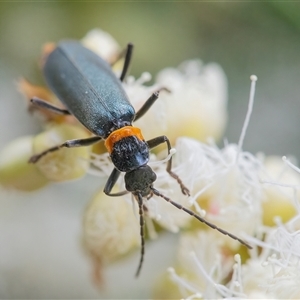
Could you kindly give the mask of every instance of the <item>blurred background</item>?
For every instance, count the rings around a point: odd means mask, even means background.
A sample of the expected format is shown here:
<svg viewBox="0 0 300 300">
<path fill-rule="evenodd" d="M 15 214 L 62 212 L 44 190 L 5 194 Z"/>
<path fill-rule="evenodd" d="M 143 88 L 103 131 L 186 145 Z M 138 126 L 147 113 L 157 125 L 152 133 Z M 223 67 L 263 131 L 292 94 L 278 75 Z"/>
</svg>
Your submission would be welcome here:
<svg viewBox="0 0 300 300">
<path fill-rule="evenodd" d="M 258 75 L 258 80 L 254 108 L 243 149 L 254 153 L 261 151 L 270 154 L 300 156 L 300 83 L 300 4 L 295 2 L 264 2 L 260 3 L 242 2 L 203 2 L 193 3 L 139 2 L 121 3 L 112 2 L 68 2 L 0 3 L 0 150 L 10 141 L 20 136 L 38 133 L 40 129 L 39 122 L 29 116 L 21 96 L 16 90 L 16 80 L 22 76 L 37 84 L 44 84 L 37 64 L 42 45 L 47 42 L 68 38 L 80 39 L 91 29 L 100 28 L 108 32 L 124 47 L 129 41 L 135 43 L 135 49 L 131 72 L 135 77 L 148 70 L 153 76 L 160 70 L 169 66 L 176 67 L 186 59 L 199 58 L 205 63 L 213 61 L 221 65 L 228 78 L 228 106 L 229 120 L 225 135 L 229 142 L 237 142 L 239 137 L 247 109 L 251 74 Z M 166 255 L 155 266 L 161 270 L 169 266 L 171 248 L 160 250 L 158 241 L 148 243 L 145 267 L 139 280 L 133 279 L 138 256 L 133 256 L 128 263 L 120 262 L 108 270 L 106 288 L 99 293 L 90 280 L 90 263 L 79 246 L 82 213 L 88 201 L 101 185 L 98 178 L 88 176 L 80 181 L 52 185 L 33 193 L 6 191 L 0 194 L 0 298 L 142 298 L 150 298 L 152 284 L 156 273 L 151 271 L 150 258 Z M 124 274 L 133 280 L 122 286 Z"/>
</svg>

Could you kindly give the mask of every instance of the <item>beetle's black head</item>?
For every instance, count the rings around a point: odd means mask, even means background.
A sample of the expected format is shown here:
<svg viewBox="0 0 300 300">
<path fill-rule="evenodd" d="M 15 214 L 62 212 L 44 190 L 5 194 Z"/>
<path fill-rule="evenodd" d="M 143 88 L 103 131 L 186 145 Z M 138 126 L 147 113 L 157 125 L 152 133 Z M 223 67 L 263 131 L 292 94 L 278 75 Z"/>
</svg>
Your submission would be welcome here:
<svg viewBox="0 0 300 300">
<path fill-rule="evenodd" d="M 152 184 L 156 179 L 157 177 L 153 170 L 147 165 L 144 165 L 139 168 L 126 173 L 125 176 L 125 181 L 126 189 L 134 194 L 137 193 L 141 194 L 144 197 L 150 194 L 151 194 L 151 190 Z"/>
</svg>

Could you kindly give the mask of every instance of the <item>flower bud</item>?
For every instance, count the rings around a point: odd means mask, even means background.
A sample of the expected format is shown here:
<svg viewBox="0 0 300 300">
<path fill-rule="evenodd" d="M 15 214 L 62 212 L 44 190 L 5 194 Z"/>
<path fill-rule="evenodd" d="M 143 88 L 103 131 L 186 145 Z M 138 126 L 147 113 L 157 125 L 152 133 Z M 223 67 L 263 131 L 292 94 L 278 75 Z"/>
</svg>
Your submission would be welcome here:
<svg viewBox="0 0 300 300">
<path fill-rule="evenodd" d="M 0 156 L 0 184 L 6 187 L 18 189 L 24 191 L 30 191 L 35 190 L 42 187 L 47 184 L 48 180 L 43 176 L 34 164 L 29 164 L 28 161 L 32 154 L 32 142 L 34 138 L 33 136 L 24 136 L 13 141 L 9 144 L 1 151 Z"/>
<path fill-rule="evenodd" d="M 265 201 L 262 202 L 263 218 L 263 224 L 269 226 L 275 226 L 274 218 L 279 216 L 284 224 L 286 222 L 296 215 L 297 212 L 293 198 L 294 197 L 292 188 L 283 187 L 275 183 L 279 182 L 282 184 L 299 185 L 300 181 L 300 177 L 297 173 L 290 169 L 286 167 L 280 157 L 270 156 L 266 158 L 264 163 L 267 170 L 274 182 L 274 184 L 264 184 L 265 196 Z"/>
<path fill-rule="evenodd" d="M 37 167 L 44 176 L 50 180 L 55 181 L 64 181 L 78 178 L 84 175 L 89 167 L 90 146 L 87 147 L 62 148 L 56 151 L 50 152 L 41 158 L 36 164 Z M 81 127 L 69 124 L 59 124 L 51 127 L 47 130 L 37 135 L 33 141 L 33 153 L 38 154 L 52 147 L 60 145 L 67 140 L 76 139 L 82 139 L 90 137 L 89 133 Z"/>
<path fill-rule="evenodd" d="M 126 255 L 131 251 L 139 247 L 140 243 L 138 213 L 136 209 L 136 216 L 135 216 L 133 203 L 128 199 L 117 197 L 110 197 L 106 195 L 101 191 L 101 193 L 97 194 L 90 203 L 85 212 L 83 222 L 83 243 L 85 248 L 93 260 L 95 269 L 112 262 Z"/>
</svg>

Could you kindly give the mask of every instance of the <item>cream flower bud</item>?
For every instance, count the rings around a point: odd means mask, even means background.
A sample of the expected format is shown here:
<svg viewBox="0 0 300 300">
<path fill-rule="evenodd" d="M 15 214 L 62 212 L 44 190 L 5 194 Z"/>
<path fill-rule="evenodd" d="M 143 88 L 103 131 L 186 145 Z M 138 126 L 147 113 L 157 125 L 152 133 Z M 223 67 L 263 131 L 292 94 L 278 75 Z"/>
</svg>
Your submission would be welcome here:
<svg viewBox="0 0 300 300">
<path fill-rule="evenodd" d="M 47 184 L 48 180 L 44 177 L 35 165 L 28 163 L 28 160 L 32 154 L 32 142 L 34 138 L 33 136 L 24 136 L 13 141 L 6 146 L 0 153 L 0 184 L 5 187 L 9 187 L 14 188 L 25 191 L 30 191 L 35 190 L 42 187 Z"/>
<path fill-rule="evenodd" d="M 48 153 L 39 160 L 36 164 L 37 167 L 44 176 L 50 180 L 55 181 L 61 181 L 75 179 L 84 175 L 89 167 L 89 163 L 90 147 L 75 147 L 73 148 L 62 148 L 57 151 L 51 152 Z M 49 148 L 62 144 L 67 140 L 85 138 L 91 137 L 89 133 L 81 127 L 64 123 L 62 124 L 58 124 L 51 127 L 45 131 L 37 135 L 33 140 L 33 145 L 32 145 L 34 154 L 37 154 L 46 150 Z"/>
<path fill-rule="evenodd" d="M 273 156 L 265 157 L 264 164 L 266 170 L 266 174 L 262 174 L 262 179 L 273 184 L 264 184 L 265 199 L 262 203 L 263 211 L 263 224 L 270 226 L 275 226 L 274 217 L 280 217 L 282 222 L 286 222 L 296 215 L 297 211 L 295 203 L 299 200 L 295 199 L 294 190 L 290 187 L 284 187 L 285 183 L 290 186 L 295 185 L 300 185 L 300 175 L 291 169 L 282 161 L 281 157 Z"/>
<path fill-rule="evenodd" d="M 89 204 L 84 214 L 83 223 L 83 243 L 85 248 L 93 260 L 94 264 L 95 274 L 101 273 L 101 267 L 106 265 L 126 255 L 131 251 L 140 247 L 140 241 L 138 215 L 137 207 L 134 207 L 132 202 L 120 197 L 109 197 L 102 192 L 97 194 Z M 136 213 L 137 217 L 134 217 L 134 212 Z"/>
</svg>

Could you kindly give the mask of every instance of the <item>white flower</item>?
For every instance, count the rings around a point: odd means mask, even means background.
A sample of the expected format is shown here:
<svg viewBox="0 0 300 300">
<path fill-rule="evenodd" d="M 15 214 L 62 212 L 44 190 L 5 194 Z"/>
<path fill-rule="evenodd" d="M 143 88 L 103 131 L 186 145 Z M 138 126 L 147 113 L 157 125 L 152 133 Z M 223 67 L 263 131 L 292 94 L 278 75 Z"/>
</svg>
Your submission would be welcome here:
<svg viewBox="0 0 300 300">
<path fill-rule="evenodd" d="M 125 90 L 137 111 L 141 107 L 149 96 L 155 91 L 161 88 L 167 88 L 170 92 L 162 90 L 158 99 L 151 109 L 139 120 L 134 125 L 143 128 L 144 136 L 148 139 L 159 135 L 166 134 L 170 140 L 172 144 L 175 143 L 176 138 L 180 136 L 190 136 L 205 142 L 210 137 L 219 139 L 225 128 L 227 117 L 226 104 L 227 106 L 227 82 L 223 70 L 216 64 L 203 65 L 199 60 L 191 60 L 183 63 L 177 68 L 168 68 L 159 72 L 153 86 L 147 86 L 143 85 L 152 78 L 149 73 L 144 73 L 139 79 L 135 80 L 131 77 L 124 83 Z"/>
<path fill-rule="evenodd" d="M 297 194 L 297 190 L 300 186 L 300 175 L 289 167 L 280 157 L 274 156 L 270 156 L 262 159 L 265 167 L 265 172 L 261 174 L 261 182 L 263 183 L 265 196 L 263 203 L 262 201 L 263 215 L 263 224 L 274 227 L 275 223 L 274 217 L 280 217 L 283 223 L 287 221 L 297 214 L 297 202 L 299 201 L 299 197 Z"/>
<path fill-rule="evenodd" d="M 233 266 L 233 258 L 224 252 L 223 253 L 219 242 L 210 231 L 200 231 L 194 234 L 187 233 L 182 234 L 180 240 L 179 247 L 178 264 L 176 268 L 180 271 L 180 275 L 171 268 L 169 270 L 170 278 L 179 285 L 182 296 L 186 299 L 201 298 L 201 299 L 240 298 L 245 297 L 241 280 L 241 260 L 238 254 L 234 258 L 236 262 Z M 230 282 L 227 278 L 231 278 Z"/>
<path fill-rule="evenodd" d="M 180 172 L 182 178 L 184 178 L 192 192 L 190 201 L 201 214 L 203 208 L 207 211 L 207 219 L 215 223 L 220 227 L 233 233 L 239 235 L 244 232 L 252 235 L 255 230 L 256 226 L 260 224 L 259 214 L 261 210 L 260 205 L 262 197 L 262 188 L 259 176 L 259 172 L 262 167 L 259 159 L 247 152 L 238 152 L 237 146 L 233 144 L 226 145 L 222 150 L 213 144 L 207 145 L 191 139 L 185 138 L 180 138 L 176 144 L 177 154 L 174 163 L 176 171 Z M 230 242 L 229 237 L 224 237 L 226 241 Z M 218 235 L 218 238 L 224 238 Z"/>
<path fill-rule="evenodd" d="M 165 104 L 167 113 L 171 116 L 167 120 L 166 127 L 173 130 L 179 136 L 186 136 L 193 137 L 202 141 L 206 141 L 208 137 L 211 138 L 219 139 L 223 133 L 227 122 L 227 80 L 223 71 L 219 65 L 215 63 L 210 63 L 205 65 L 199 60 L 191 60 L 183 63 L 177 68 L 168 68 L 161 71 L 157 76 L 156 83 L 161 86 L 166 87 L 172 92 L 169 94 L 165 93 L 162 97 L 162 102 Z"/>
<path fill-rule="evenodd" d="M 252 243 L 262 248 L 261 253 L 256 250 L 251 257 L 242 268 L 244 287 L 245 291 L 250 298 L 253 292 L 264 293 L 266 298 L 289 299 L 298 299 L 300 296 L 300 279 L 299 262 L 300 256 L 299 252 L 300 238 L 300 225 L 299 215 L 294 218 L 284 225 L 279 223 L 276 228 L 264 228 L 263 231 L 266 237 L 264 242 L 254 238 Z"/>
<path fill-rule="evenodd" d="M 232 266 L 233 271 L 230 276 L 230 266 L 219 261 L 226 258 L 230 265 L 231 253 L 225 250 L 223 238 L 217 237 L 218 244 L 210 231 L 204 233 L 192 235 L 192 242 L 188 241 L 185 233 L 181 240 L 177 268 L 178 272 L 170 268 L 170 274 L 173 281 L 177 283 L 183 296 L 192 299 L 199 297 L 203 299 L 220 298 L 238 299 L 242 298 L 295 299 L 300 297 L 300 281 L 299 260 L 300 233 L 299 200 L 298 193 L 300 185 L 299 169 L 284 157 L 285 164 L 276 157 L 264 157 L 259 155 L 260 160 L 249 153 L 242 151 L 242 144 L 248 124 L 253 102 L 253 88 L 249 103 L 249 109 L 238 145 L 226 145 L 222 150 L 208 145 L 201 147 L 204 154 L 200 164 L 195 157 L 191 157 L 197 167 L 201 166 L 197 179 L 204 172 L 200 181 L 194 180 L 194 186 L 200 191 L 195 195 L 199 196 L 197 201 L 201 204 L 201 198 L 207 199 L 206 209 L 209 217 L 221 227 L 234 232 L 236 227 L 245 232 L 247 241 L 255 248 L 249 252 L 249 258 L 243 254 L 242 259 L 248 259 L 243 264 L 240 255 L 234 255 L 236 263 Z M 211 240 L 203 240 L 204 234 L 213 236 Z M 176 146 L 179 154 L 181 148 Z M 209 244 L 208 248 L 203 245 Z"/>
</svg>

